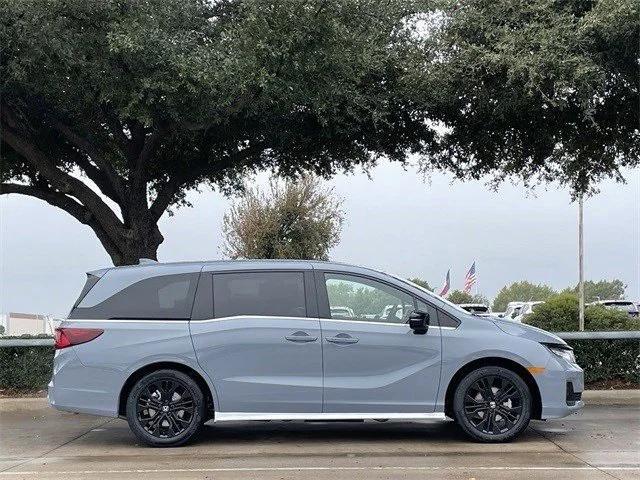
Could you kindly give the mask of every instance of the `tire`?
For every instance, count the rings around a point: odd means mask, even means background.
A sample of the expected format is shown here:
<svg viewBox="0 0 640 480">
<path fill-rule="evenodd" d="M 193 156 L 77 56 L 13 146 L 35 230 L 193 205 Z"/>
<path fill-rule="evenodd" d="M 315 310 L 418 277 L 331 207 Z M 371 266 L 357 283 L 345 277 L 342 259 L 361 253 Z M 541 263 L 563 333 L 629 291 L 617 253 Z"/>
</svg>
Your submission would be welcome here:
<svg viewBox="0 0 640 480">
<path fill-rule="evenodd" d="M 520 434 L 528 425 L 531 417 L 532 405 L 532 395 L 527 385 L 519 375 L 507 368 L 493 366 L 479 368 L 467 374 L 457 386 L 454 394 L 453 411 L 456 422 L 470 438 L 476 441 L 483 442 L 507 442 L 512 440 Z"/>
<path fill-rule="evenodd" d="M 192 439 L 198 432 L 204 422 L 205 406 L 205 398 L 197 383 L 189 376 L 176 370 L 162 369 L 148 374 L 138 380 L 130 392 L 127 400 L 126 409 L 127 420 L 132 431 L 138 439 L 149 446 L 158 447 L 172 447 L 181 445 Z"/>
</svg>

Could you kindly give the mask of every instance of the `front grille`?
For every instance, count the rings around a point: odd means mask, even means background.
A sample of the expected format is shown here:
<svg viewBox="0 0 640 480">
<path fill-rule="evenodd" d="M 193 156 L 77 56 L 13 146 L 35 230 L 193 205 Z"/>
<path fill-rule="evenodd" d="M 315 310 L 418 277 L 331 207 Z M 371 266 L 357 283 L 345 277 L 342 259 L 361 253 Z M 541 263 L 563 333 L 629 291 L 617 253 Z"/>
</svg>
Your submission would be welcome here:
<svg viewBox="0 0 640 480">
<path fill-rule="evenodd" d="M 575 403 L 581 400 L 582 392 L 575 392 L 573 388 L 573 383 L 569 381 L 566 384 L 566 401 L 567 405 L 571 406 L 575 405 Z"/>
</svg>

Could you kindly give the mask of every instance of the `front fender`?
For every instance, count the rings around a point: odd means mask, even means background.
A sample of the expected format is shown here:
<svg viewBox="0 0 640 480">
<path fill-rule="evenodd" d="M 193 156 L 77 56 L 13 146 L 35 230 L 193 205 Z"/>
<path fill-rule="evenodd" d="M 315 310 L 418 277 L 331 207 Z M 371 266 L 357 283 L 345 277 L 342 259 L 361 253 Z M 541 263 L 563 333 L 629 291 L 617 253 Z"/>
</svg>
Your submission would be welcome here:
<svg viewBox="0 0 640 480">
<path fill-rule="evenodd" d="M 456 373 L 472 362 L 484 359 L 497 358 L 512 361 L 526 369 L 537 367 L 543 370 L 533 369 L 528 371 L 545 371 L 551 358 L 549 351 L 537 341 L 524 337 L 509 335 L 490 322 L 477 320 L 477 325 L 467 321 L 456 330 L 442 330 L 442 364 L 441 379 L 436 408 L 443 412 L 447 390 Z M 539 381 L 534 374 L 534 380 L 540 389 Z"/>
</svg>

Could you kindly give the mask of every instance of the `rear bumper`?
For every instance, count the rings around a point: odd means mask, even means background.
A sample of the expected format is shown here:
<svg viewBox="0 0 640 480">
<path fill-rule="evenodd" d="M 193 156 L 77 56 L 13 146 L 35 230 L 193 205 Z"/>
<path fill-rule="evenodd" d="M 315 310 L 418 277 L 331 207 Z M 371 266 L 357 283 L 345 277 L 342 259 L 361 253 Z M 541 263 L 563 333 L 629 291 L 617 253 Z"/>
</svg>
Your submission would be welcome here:
<svg viewBox="0 0 640 480">
<path fill-rule="evenodd" d="M 109 387 L 112 383 L 112 378 L 102 370 L 86 367 L 80 361 L 74 349 L 70 347 L 62 350 L 57 350 L 55 354 L 53 375 L 48 385 L 48 400 L 50 405 L 57 410 L 111 417 L 117 416 L 117 400 Z"/>
</svg>

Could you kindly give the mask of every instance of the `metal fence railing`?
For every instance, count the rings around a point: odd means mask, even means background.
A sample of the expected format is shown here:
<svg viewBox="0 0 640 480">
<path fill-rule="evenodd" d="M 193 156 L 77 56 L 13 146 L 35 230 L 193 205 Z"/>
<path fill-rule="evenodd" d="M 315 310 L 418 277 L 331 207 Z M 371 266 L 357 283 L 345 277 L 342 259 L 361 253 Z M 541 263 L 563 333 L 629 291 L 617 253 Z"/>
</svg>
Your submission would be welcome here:
<svg viewBox="0 0 640 480">
<path fill-rule="evenodd" d="M 0 338 L 0 348 L 5 347 L 23 347 L 46 346 L 53 346 L 54 342 L 53 338 L 46 338 L 24 339 L 18 339 L 12 338 L 6 339 Z"/>
<path fill-rule="evenodd" d="M 565 340 L 598 340 L 621 339 L 640 339 L 640 331 L 587 331 L 581 332 L 576 331 L 572 332 L 555 332 L 555 335 Z M 0 337 L 0 348 L 5 347 L 23 347 L 46 346 L 53 346 L 54 342 L 53 338 L 21 339 L 10 338 L 4 339 Z"/>
<path fill-rule="evenodd" d="M 596 340 L 619 339 L 640 339 L 640 331 L 581 331 L 575 331 L 573 332 L 557 332 L 554 334 L 565 340 Z"/>
</svg>

